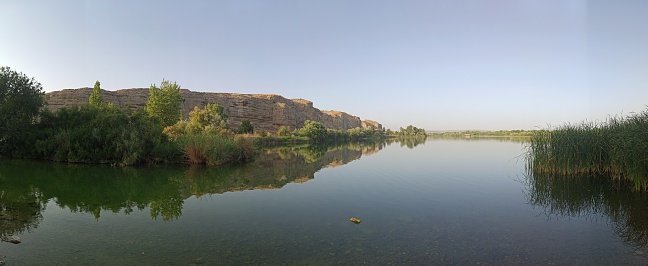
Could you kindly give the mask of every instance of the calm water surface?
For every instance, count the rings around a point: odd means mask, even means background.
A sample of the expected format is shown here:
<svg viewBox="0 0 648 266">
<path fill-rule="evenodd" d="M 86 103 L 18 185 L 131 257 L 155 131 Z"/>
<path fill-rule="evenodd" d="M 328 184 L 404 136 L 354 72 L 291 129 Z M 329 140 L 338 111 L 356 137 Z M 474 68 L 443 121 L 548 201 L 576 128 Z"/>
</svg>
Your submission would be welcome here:
<svg viewBox="0 0 648 266">
<path fill-rule="evenodd" d="M 524 143 L 499 139 L 474 140 L 429 138 L 425 143 L 358 145 L 331 148 L 283 149 L 269 151 L 254 162 L 245 166 L 221 168 L 175 166 L 132 168 L 52 164 L 24 161 L 0 161 L 0 235 L 19 235 L 21 244 L 0 243 L 0 256 L 9 265 L 198 265 L 202 264 L 311 265 L 369 264 L 374 265 L 469 264 L 623 264 L 644 265 L 648 263 L 648 197 L 627 188 L 624 184 L 595 178 L 579 179 L 532 177 L 526 175 L 523 159 L 518 157 L 524 152 Z M 361 224 L 350 223 L 349 217 L 363 219 Z"/>
</svg>

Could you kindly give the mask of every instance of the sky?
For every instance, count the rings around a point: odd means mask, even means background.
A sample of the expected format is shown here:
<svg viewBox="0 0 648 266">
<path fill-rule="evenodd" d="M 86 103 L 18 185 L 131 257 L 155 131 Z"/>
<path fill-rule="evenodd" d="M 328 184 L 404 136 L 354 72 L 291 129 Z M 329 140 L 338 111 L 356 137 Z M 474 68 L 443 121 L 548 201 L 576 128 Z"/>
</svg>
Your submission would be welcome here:
<svg viewBox="0 0 648 266">
<path fill-rule="evenodd" d="M 37 80 L 47 92 L 71 88 L 92 87 L 97 79 L 104 90 L 148 87 L 167 78 L 192 91 L 272 94 L 311 100 L 320 110 L 336 110 L 379 122 L 391 130 L 412 125 L 430 130 L 459 130 L 538 129 L 585 121 L 604 121 L 609 116 L 623 116 L 648 109 L 648 1 L 569 0 L 553 1 L 520 0 L 452 1 L 315 0 L 175 1 L 72 1 L 0 0 L 0 63 Z"/>
</svg>

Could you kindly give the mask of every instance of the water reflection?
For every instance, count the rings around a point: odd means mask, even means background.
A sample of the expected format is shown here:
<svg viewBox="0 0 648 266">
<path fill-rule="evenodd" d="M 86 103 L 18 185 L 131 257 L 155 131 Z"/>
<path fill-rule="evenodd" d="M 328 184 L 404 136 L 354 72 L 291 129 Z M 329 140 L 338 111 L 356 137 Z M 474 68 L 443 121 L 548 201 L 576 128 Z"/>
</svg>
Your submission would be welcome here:
<svg viewBox="0 0 648 266">
<path fill-rule="evenodd" d="M 9 235 L 21 233 L 26 231 L 31 232 L 32 229 L 36 228 L 43 218 L 41 212 L 45 209 L 46 200 L 43 200 L 42 193 L 35 189 L 14 184 L 5 184 L 4 180 L 6 179 L 4 175 L 0 174 L 0 182 L 2 188 L 0 191 L 0 238 Z"/>
<path fill-rule="evenodd" d="M 214 194 L 235 191 L 258 189 L 278 189 L 289 183 L 302 183 L 313 179 L 316 172 L 323 168 L 340 166 L 358 159 L 363 155 L 373 154 L 383 148 L 384 143 L 364 144 L 354 144 L 334 147 L 330 146 L 314 146 L 294 148 L 283 148 L 268 150 L 259 158 L 252 163 L 243 166 L 220 168 L 195 166 L 186 171 L 181 179 L 187 181 L 183 196 L 187 197 L 193 195 L 199 197 L 205 194 Z"/>
<path fill-rule="evenodd" d="M 429 139 L 436 140 L 454 140 L 473 141 L 473 142 L 480 141 L 484 141 L 486 140 L 491 141 L 503 142 L 526 143 L 529 139 L 528 137 L 520 136 L 465 136 L 443 135 L 432 135 L 427 138 Z"/>
<path fill-rule="evenodd" d="M 632 183 L 620 181 L 612 181 L 603 177 L 587 177 L 573 178 L 550 176 L 529 175 L 526 177 L 527 189 L 525 196 L 530 204 L 542 208 L 548 217 L 586 217 L 592 219 L 606 219 L 610 221 L 616 233 L 622 238 L 624 242 L 636 248 L 642 248 L 648 246 L 648 194 L 636 191 Z"/>
<path fill-rule="evenodd" d="M 37 227 L 42 218 L 41 214 L 50 200 L 62 208 L 66 208 L 73 212 L 91 213 L 98 220 L 102 211 L 127 214 L 148 208 L 152 218 L 168 221 L 181 217 L 184 200 L 192 196 L 256 189 L 278 189 L 289 183 L 298 183 L 312 180 L 316 172 L 323 168 L 340 166 L 381 150 L 386 143 L 357 143 L 343 146 L 321 146 L 282 148 L 264 151 L 262 155 L 253 162 L 242 166 L 226 167 L 205 167 L 165 166 L 138 168 L 121 168 L 101 166 L 56 164 L 30 161 L 0 161 L 0 236 L 21 233 Z"/>
<path fill-rule="evenodd" d="M 392 139 L 392 141 L 397 141 L 399 142 L 401 147 L 402 147 L 406 146 L 407 148 L 412 149 L 417 146 L 425 143 L 427 138 L 427 136 L 423 135 L 418 135 L 416 136 L 399 137 L 396 139 Z"/>
</svg>

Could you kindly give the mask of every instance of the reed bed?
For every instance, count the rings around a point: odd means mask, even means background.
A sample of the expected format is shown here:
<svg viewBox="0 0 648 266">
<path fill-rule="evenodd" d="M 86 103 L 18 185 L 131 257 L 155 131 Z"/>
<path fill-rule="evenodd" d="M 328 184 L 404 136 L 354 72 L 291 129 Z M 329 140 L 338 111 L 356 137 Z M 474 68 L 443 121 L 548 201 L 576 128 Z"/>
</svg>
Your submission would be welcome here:
<svg viewBox="0 0 648 266">
<path fill-rule="evenodd" d="M 536 174 L 569 176 L 602 175 L 618 180 L 626 179 L 634 182 L 636 188 L 640 190 L 648 190 L 648 110 L 625 117 L 610 117 L 605 123 L 584 122 L 577 124 L 567 124 L 555 129 L 536 131 L 530 139 L 528 143 L 526 158 L 528 169 Z"/>
</svg>

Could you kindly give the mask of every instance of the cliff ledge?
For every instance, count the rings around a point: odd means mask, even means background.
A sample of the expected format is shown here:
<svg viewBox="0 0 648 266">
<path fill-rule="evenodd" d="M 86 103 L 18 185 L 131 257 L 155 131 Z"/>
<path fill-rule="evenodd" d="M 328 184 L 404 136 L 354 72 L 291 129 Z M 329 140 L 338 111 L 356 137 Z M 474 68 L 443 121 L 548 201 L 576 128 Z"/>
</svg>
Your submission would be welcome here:
<svg viewBox="0 0 648 266">
<path fill-rule="evenodd" d="M 244 119 L 248 119 L 254 127 L 255 131 L 276 132 L 282 125 L 293 129 L 302 127 L 306 120 L 318 121 L 328 128 L 345 130 L 358 127 L 382 129 L 382 125 L 374 121 L 369 120 L 363 121 L 358 117 L 340 111 L 322 111 L 313 107 L 313 102 L 302 99 L 287 99 L 279 95 L 271 94 L 246 94 L 198 92 L 181 89 L 183 99 L 182 112 L 185 118 L 195 106 L 202 108 L 208 103 L 215 103 L 224 106 L 224 112 L 229 118 L 230 128 L 237 128 Z M 149 88 L 134 88 L 114 91 L 101 90 L 101 95 L 105 103 L 112 103 L 120 107 L 143 108 L 148 100 Z M 67 89 L 46 93 L 47 103 L 47 108 L 53 112 L 66 106 L 80 105 L 87 104 L 93 88 L 80 88 L 78 89 Z"/>
</svg>

